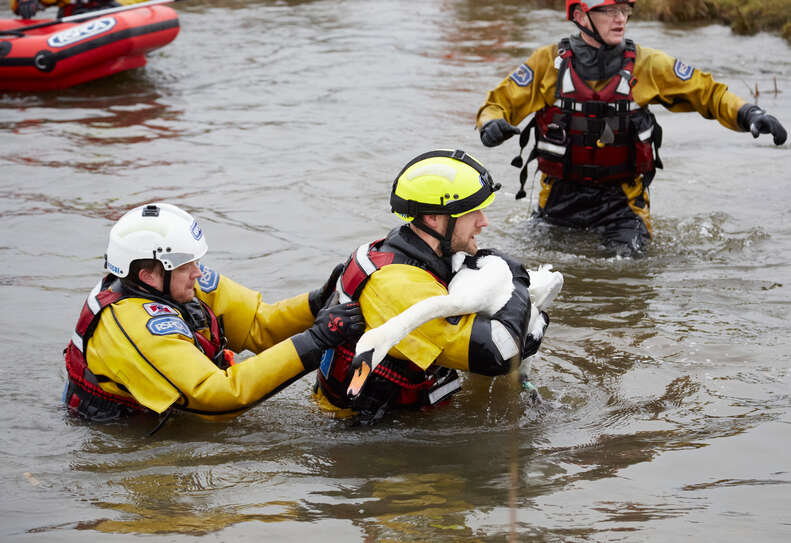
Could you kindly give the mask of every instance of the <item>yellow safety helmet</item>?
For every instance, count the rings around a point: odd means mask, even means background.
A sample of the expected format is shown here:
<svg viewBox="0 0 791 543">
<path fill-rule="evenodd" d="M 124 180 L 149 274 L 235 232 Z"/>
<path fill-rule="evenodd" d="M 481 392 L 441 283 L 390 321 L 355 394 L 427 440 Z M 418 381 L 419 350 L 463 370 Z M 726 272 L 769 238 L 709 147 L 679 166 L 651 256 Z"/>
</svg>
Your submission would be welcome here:
<svg viewBox="0 0 791 543">
<path fill-rule="evenodd" d="M 406 165 L 396 177 L 393 184 L 390 200 L 392 211 L 406 221 L 413 221 L 417 216 L 425 214 L 447 214 L 455 218 L 490 205 L 501 185 L 494 183 L 491 176 L 481 163 L 461 150 L 435 150 L 417 156 Z"/>
</svg>

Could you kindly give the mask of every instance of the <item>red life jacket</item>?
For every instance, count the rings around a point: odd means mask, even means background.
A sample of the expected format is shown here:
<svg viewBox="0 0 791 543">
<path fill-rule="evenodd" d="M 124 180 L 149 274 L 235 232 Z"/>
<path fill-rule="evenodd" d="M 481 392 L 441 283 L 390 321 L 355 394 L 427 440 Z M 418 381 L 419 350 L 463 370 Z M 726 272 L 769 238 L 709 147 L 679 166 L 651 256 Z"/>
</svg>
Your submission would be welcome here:
<svg viewBox="0 0 791 543">
<path fill-rule="evenodd" d="M 120 281 L 117 277 L 109 274 L 98 282 L 87 298 L 80 313 L 75 331 L 64 353 L 68 379 L 63 399 L 70 410 L 90 420 L 98 422 L 117 419 L 125 415 L 150 411 L 133 398 L 108 392 L 101 387 L 99 383 L 110 381 L 108 377 L 94 374 L 88 367 L 85 356 L 85 349 L 99 322 L 102 311 L 110 305 L 130 296 L 122 292 Z M 205 337 L 190 325 L 191 318 L 185 320 L 193 333 L 196 344 L 219 368 L 224 369 L 234 362 L 232 353 L 223 349 L 224 337 L 221 323 L 208 306 L 200 302 L 206 313 L 207 326 L 211 333 L 211 340 Z M 123 384 L 115 383 L 119 388 L 126 390 Z"/>
<path fill-rule="evenodd" d="M 517 194 L 517 199 L 525 197 L 524 186 L 527 175 L 527 164 L 537 157 L 539 169 L 552 178 L 581 183 L 611 183 L 632 182 L 642 173 L 644 186 L 648 186 L 662 163 L 658 154 L 661 141 L 662 130 L 647 107 L 642 107 L 633 100 L 632 87 L 637 83 L 633 75 L 636 52 L 634 41 L 625 40 L 623 68 L 597 93 L 575 71 L 573 65 L 574 56 L 568 37 L 558 44 L 559 65 L 556 86 L 556 102 L 538 111 L 520 136 L 520 155 L 514 158 L 512 165 L 520 168 L 520 190 Z M 529 140 L 531 128 L 534 128 L 536 143 L 524 167 L 521 155 Z"/>
<path fill-rule="evenodd" d="M 400 253 L 379 250 L 385 240 L 381 239 L 368 244 L 361 245 L 350 257 L 338 281 L 337 290 L 341 303 L 357 300 L 371 275 L 380 268 L 392 264 L 406 264 L 423 268 L 418 261 Z M 430 401 L 429 391 L 439 382 L 434 374 L 428 373 L 409 361 L 397 359 L 388 355 L 374 370 L 372 374 L 398 386 L 398 395 L 390 405 L 397 406 L 420 405 L 437 402 Z M 351 362 L 354 356 L 355 344 L 346 343 L 324 352 L 317 374 L 317 384 L 328 399 L 338 407 L 354 407 L 347 397 L 346 391 L 351 381 L 352 371 Z M 368 396 L 377 397 L 375 379 L 368 378 L 373 382 L 366 386 Z"/>
</svg>

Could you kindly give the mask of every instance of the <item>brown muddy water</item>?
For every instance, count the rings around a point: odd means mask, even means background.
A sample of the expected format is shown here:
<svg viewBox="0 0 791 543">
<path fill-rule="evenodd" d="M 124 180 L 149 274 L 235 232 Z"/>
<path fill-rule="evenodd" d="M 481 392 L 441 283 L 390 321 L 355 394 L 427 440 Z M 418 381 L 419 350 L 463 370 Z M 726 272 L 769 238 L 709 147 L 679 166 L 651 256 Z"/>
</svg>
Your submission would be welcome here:
<svg viewBox="0 0 791 543">
<path fill-rule="evenodd" d="M 665 130 L 664 165 L 651 190 L 657 238 L 643 260 L 605 259 L 590 236 L 545 230 L 530 223 L 531 202 L 514 200 L 518 171 L 508 165 L 517 143 L 485 150 L 473 129 L 474 116 L 487 91 L 539 46 L 571 31 L 559 11 L 529 9 L 524 2 L 355 0 L 202 2 L 177 3 L 182 29 L 177 41 L 150 56 L 148 67 L 56 94 L 0 94 L 0 256 L 0 336 L 7 348 L 0 397 L 1 540 L 21 541 L 185 541 L 199 538 L 211 541 L 788 541 L 791 537 L 791 314 L 791 230 L 789 148 L 723 128 L 694 114 L 671 114 L 654 107 Z M 405 412 L 374 428 L 354 428 L 321 415 L 309 397 L 312 378 L 306 378 L 232 422 L 219 425 L 176 416 L 151 438 L 136 424 L 89 426 L 67 416 L 59 400 L 65 376 L 61 354 L 85 296 L 100 275 L 107 230 L 123 211 L 142 202 L 167 199 L 199 216 L 211 248 L 204 262 L 275 300 L 315 287 L 357 244 L 377 238 L 398 223 L 386 204 L 392 178 L 410 158 L 429 149 L 460 147 L 478 156 L 505 186 L 492 207 L 481 243 L 517 254 L 530 266 L 551 262 L 567 278 L 531 376 L 547 401 L 541 409 L 530 408 L 513 379 L 468 377 L 452 403 L 430 412 Z M 635 21 L 627 34 L 646 46 L 658 47 L 727 83 L 742 96 L 758 84 L 760 104 L 791 126 L 791 48 L 771 35 L 736 36 L 723 26 L 682 27 Z"/>
</svg>

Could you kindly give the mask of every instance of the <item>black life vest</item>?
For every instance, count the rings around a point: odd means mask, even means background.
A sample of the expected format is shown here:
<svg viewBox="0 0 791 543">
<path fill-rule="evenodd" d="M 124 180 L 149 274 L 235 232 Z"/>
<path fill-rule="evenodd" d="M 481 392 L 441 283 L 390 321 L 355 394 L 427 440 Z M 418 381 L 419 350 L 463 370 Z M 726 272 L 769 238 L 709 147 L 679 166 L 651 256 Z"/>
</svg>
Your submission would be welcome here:
<svg viewBox="0 0 791 543">
<path fill-rule="evenodd" d="M 354 409 L 360 411 L 379 411 L 378 418 L 387 407 L 432 405 L 445 399 L 449 394 L 440 395 L 431 393 L 458 376 L 455 371 L 444 368 L 431 368 L 426 372 L 412 362 L 388 356 L 374 369 L 362 394 L 353 403 L 348 399 L 346 391 L 351 381 L 353 369 L 351 365 L 356 345 L 346 343 L 324 353 L 317 374 L 317 385 L 328 399 L 337 407 Z M 338 281 L 337 290 L 341 303 L 357 300 L 371 275 L 382 267 L 392 264 L 406 264 L 430 271 L 417 260 L 397 251 L 380 250 L 387 240 L 382 239 L 361 246 L 350 256 Z M 452 392 L 459 388 L 447 387 Z"/>
<path fill-rule="evenodd" d="M 124 299 L 138 295 L 125 292 L 118 277 L 108 274 L 98 282 L 87 298 L 80 313 L 74 334 L 64 352 L 68 380 L 64 393 L 63 400 L 70 410 L 89 420 L 99 422 L 118 419 L 123 416 L 136 413 L 151 412 L 132 397 L 111 393 L 101 388 L 100 383 L 111 381 L 108 377 L 94 374 L 88 367 L 85 356 L 85 349 L 99 322 L 102 311 L 110 305 Z M 196 346 L 220 368 L 225 369 L 233 363 L 233 353 L 224 349 L 225 341 L 222 323 L 208 306 L 199 300 L 195 300 L 189 304 L 183 304 L 185 321 L 192 332 Z M 209 328 L 211 339 L 207 338 L 196 330 Z M 204 314 L 203 320 L 198 320 L 197 313 Z M 196 303 L 200 304 L 201 310 L 197 311 L 194 307 Z M 123 384 L 115 383 L 120 389 L 126 390 Z M 170 303 L 164 300 L 163 304 L 169 307 Z"/>
<path fill-rule="evenodd" d="M 573 65 L 574 56 L 570 41 L 567 37 L 558 44 L 559 65 L 556 86 L 556 102 L 538 111 L 520 136 L 520 153 L 511 163 L 520 169 L 520 189 L 516 196 L 517 200 L 525 196 L 524 186 L 527 175 L 527 164 L 537 157 L 539 169 L 552 178 L 581 183 L 611 183 L 632 182 L 642 173 L 644 186 L 648 186 L 654 177 L 657 168 L 663 168 L 658 152 L 662 138 L 662 130 L 647 107 L 642 107 L 633 100 L 632 87 L 637 83 L 633 75 L 637 48 L 632 40 L 625 40 L 622 69 L 597 93 L 575 71 Z M 522 162 L 522 152 L 529 142 L 531 129 L 535 132 L 535 144 L 526 163 Z"/>
</svg>

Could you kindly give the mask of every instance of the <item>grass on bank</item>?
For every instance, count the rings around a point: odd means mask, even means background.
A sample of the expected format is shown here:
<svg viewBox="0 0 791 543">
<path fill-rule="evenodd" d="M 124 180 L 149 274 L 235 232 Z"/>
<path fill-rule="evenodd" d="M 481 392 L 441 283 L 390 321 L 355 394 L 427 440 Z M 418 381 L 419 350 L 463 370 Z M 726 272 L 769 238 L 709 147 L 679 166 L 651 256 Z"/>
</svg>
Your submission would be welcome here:
<svg viewBox="0 0 791 543">
<path fill-rule="evenodd" d="M 778 33 L 791 43 L 791 0 L 636 0 L 636 16 L 646 18 L 655 18 L 659 20 L 671 22 L 702 21 L 721 22 L 730 26 L 735 33 L 748 35 L 763 31 Z"/>
</svg>

